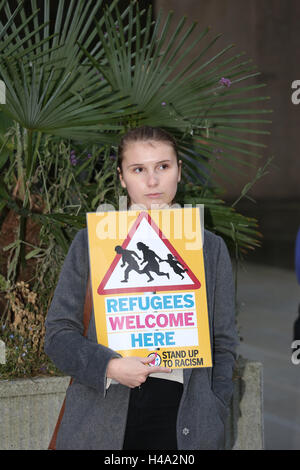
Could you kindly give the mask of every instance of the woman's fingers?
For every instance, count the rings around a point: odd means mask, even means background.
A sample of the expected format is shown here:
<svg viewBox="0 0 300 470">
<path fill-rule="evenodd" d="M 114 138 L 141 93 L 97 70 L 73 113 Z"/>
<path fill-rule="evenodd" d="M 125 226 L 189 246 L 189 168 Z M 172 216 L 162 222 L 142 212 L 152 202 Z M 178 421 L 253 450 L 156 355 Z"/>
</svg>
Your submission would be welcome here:
<svg viewBox="0 0 300 470">
<path fill-rule="evenodd" d="M 153 362 L 155 358 L 154 356 L 156 355 L 152 354 L 150 356 L 143 358 L 144 357 L 139 358 L 142 363 L 144 364 L 148 364 Z"/>
<path fill-rule="evenodd" d="M 159 372 L 168 373 L 173 372 L 169 368 L 157 366 L 151 366 L 149 365 L 154 359 L 153 355 L 145 358 L 139 357 L 115 358 L 110 361 L 109 362 L 107 370 L 107 377 L 112 378 L 118 381 L 118 382 L 131 388 L 138 386 L 145 382 L 148 376 L 153 373 Z"/>
<path fill-rule="evenodd" d="M 166 367 L 158 366 L 150 366 L 148 371 L 147 372 L 147 376 L 153 373 L 161 372 L 166 373 L 171 373 L 172 371 L 172 369 Z M 151 364 L 155 359 L 154 355 L 152 355 L 145 358 L 141 358 L 141 362 L 145 365 Z"/>
<path fill-rule="evenodd" d="M 148 373 L 148 375 L 155 373 L 159 373 L 157 372 L 164 373 L 171 373 L 172 371 L 173 370 L 166 367 L 158 366 L 154 366 L 152 367 L 151 367 Z"/>
</svg>

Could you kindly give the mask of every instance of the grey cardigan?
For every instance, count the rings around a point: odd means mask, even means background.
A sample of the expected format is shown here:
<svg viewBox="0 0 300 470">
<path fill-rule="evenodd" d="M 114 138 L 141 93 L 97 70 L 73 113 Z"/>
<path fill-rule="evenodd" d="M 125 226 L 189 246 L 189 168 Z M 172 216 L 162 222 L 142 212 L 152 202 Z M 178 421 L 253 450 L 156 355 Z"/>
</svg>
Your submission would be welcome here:
<svg viewBox="0 0 300 470">
<path fill-rule="evenodd" d="M 76 234 L 65 260 L 46 320 L 45 351 L 61 371 L 74 378 L 73 384 L 67 390 L 65 411 L 57 439 L 57 449 L 114 450 L 122 449 L 127 417 L 130 389 L 120 384 L 112 385 L 106 391 L 106 369 L 111 358 L 119 357 L 116 352 L 97 343 L 94 315 L 92 314 L 87 337 L 83 337 L 83 310 L 89 267 L 87 229 L 82 229 Z M 204 243 L 204 256 L 208 307 L 213 359 L 213 368 L 186 369 L 183 371 L 184 383 L 183 393 L 177 416 L 177 441 L 179 450 L 214 449 L 222 449 L 224 444 L 224 423 L 233 390 L 232 376 L 235 359 L 235 350 L 237 343 L 234 308 L 234 291 L 231 264 L 226 246 L 223 239 L 205 230 Z"/>
</svg>

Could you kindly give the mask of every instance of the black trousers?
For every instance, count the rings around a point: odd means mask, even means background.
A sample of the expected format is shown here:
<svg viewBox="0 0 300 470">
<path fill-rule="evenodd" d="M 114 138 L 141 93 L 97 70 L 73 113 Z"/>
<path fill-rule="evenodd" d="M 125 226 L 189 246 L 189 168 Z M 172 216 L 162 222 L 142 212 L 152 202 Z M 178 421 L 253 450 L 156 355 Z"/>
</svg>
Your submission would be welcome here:
<svg viewBox="0 0 300 470">
<path fill-rule="evenodd" d="M 183 384 L 173 381 L 149 377 L 141 387 L 135 388 L 131 390 L 123 450 L 177 450 L 176 424 L 178 409 L 182 394 L 183 388 Z"/>
</svg>

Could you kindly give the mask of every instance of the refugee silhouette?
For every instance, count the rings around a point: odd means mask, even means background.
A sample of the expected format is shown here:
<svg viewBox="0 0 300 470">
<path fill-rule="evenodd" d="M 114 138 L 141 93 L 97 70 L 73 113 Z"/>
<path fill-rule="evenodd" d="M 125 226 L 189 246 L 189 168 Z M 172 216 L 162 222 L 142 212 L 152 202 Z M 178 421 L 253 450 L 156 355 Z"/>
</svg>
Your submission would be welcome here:
<svg viewBox="0 0 300 470">
<path fill-rule="evenodd" d="M 142 242 L 138 242 L 137 244 L 137 248 L 143 253 L 143 258 L 144 258 L 141 264 L 147 263 L 143 270 L 140 271 L 140 274 L 144 273 L 148 275 L 149 278 L 147 282 L 154 280 L 155 279 L 151 276 L 150 272 L 153 272 L 160 276 L 167 276 L 168 280 L 169 278 L 169 273 L 165 273 L 160 271 L 160 268 L 156 258 L 161 262 L 162 261 L 160 257 L 152 250 L 146 245 Z"/>
<path fill-rule="evenodd" d="M 172 268 L 175 273 L 181 276 L 182 279 L 184 279 L 183 273 L 188 271 L 188 269 L 181 269 L 184 268 L 184 267 L 181 262 L 178 261 L 175 257 L 170 254 L 168 254 L 166 260 L 161 260 L 161 262 L 167 262 Z M 182 268 L 180 267 L 181 265 L 182 267 Z"/>
<path fill-rule="evenodd" d="M 137 259 L 141 260 L 141 258 L 133 251 L 125 249 L 118 245 L 118 246 L 115 247 L 115 251 L 119 254 L 122 254 L 122 263 L 121 267 L 124 267 L 127 262 L 128 265 L 125 270 L 124 275 L 124 279 L 119 282 L 128 282 L 129 273 L 133 270 L 140 273 L 140 269 L 138 264 L 134 258 L 133 257 L 134 255 Z"/>
</svg>

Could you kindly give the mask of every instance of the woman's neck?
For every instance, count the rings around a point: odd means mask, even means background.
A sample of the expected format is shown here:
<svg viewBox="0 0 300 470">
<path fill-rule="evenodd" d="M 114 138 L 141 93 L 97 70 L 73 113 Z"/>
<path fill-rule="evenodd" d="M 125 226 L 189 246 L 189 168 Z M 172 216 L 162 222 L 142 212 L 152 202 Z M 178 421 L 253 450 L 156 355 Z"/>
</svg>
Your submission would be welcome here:
<svg viewBox="0 0 300 470">
<path fill-rule="evenodd" d="M 155 210 L 168 209 L 172 206 L 170 204 L 164 203 L 166 204 L 157 205 L 153 205 L 153 208 L 147 209 L 145 207 L 143 204 L 139 205 L 140 204 L 131 204 L 128 209 L 129 211 L 131 210 Z"/>
</svg>

